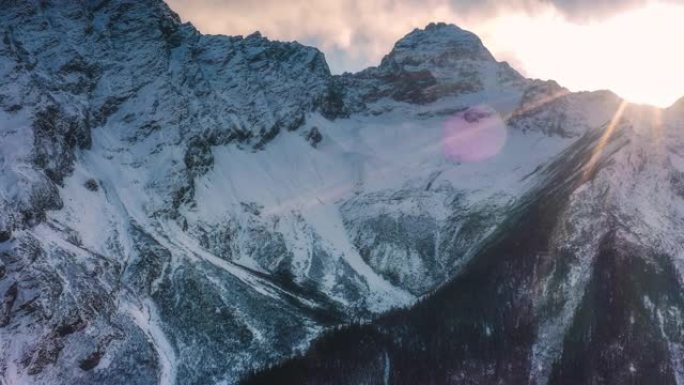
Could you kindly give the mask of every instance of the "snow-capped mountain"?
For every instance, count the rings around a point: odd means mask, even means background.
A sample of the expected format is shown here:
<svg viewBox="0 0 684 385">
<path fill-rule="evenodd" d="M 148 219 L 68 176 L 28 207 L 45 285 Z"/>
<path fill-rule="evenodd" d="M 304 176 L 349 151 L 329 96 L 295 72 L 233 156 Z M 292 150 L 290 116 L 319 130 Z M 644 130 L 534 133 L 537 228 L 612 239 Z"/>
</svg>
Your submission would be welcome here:
<svg viewBox="0 0 684 385">
<path fill-rule="evenodd" d="M 354 74 L 331 75 L 323 55 L 313 47 L 270 41 L 257 33 L 244 37 L 202 35 L 158 0 L 46 1 L 0 1 L 0 365 L 0 384 L 234 384 L 244 380 L 260 383 L 502 383 L 521 384 L 602 383 L 683 383 L 681 293 L 684 150 L 684 109 L 678 105 L 666 110 L 627 105 L 610 92 L 571 93 L 554 83 L 525 79 L 507 64 L 496 60 L 475 35 L 452 25 L 434 24 L 407 34 L 377 66 Z"/>
</svg>

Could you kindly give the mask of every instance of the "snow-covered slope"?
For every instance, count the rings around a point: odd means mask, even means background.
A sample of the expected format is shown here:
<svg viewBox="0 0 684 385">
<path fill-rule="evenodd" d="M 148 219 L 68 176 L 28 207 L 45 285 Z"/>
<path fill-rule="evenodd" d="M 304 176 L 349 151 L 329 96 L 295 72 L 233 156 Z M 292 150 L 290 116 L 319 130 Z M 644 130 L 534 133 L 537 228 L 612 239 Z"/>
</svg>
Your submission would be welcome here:
<svg viewBox="0 0 684 385">
<path fill-rule="evenodd" d="M 616 221 L 624 227 L 619 238 L 668 256 L 679 270 L 680 242 L 675 230 L 682 217 L 678 205 L 682 163 L 677 129 L 684 115 L 675 107 L 666 111 L 622 106 L 620 99 L 607 92 L 571 94 L 555 83 L 526 79 L 493 58 L 476 36 L 453 25 L 433 24 L 409 34 L 377 66 L 358 73 L 332 76 L 320 51 L 294 43 L 272 42 L 256 33 L 246 37 L 206 36 L 184 23 L 160 0 L 67 1 L 0 2 L 0 297 L 0 379 L 1 383 L 74 384 L 195 384 L 236 383 L 249 373 L 304 351 L 319 333 L 354 321 L 375 319 L 393 308 L 412 308 L 420 298 L 438 297 L 462 276 L 512 221 L 524 217 L 530 197 L 542 197 L 565 177 L 579 181 L 562 191 L 569 197 L 551 244 L 571 248 L 575 257 L 559 277 L 556 292 L 526 291 L 534 308 L 554 307 L 535 326 L 522 376 L 544 384 L 569 345 L 565 342 L 591 278 L 599 246 Z M 671 358 L 681 349 L 677 339 L 668 337 Z M 351 384 L 365 373 L 349 373 L 338 381 Z M 666 310 L 649 298 L 652 312 Z M 535 276 L 543 289 L 547 274 Z M 583 156 L 597 148 L 601 156 Z"/>
<path fill-rule="evenodd" d="M 412 384 L 418 383 L 539 384 L 619 384 L 642 383 L 675 384 L 683 383 L 682 340 L 682 241 L 679 230 L 683 220 L 681 186 L 682 109 L 678 105 L 666 110 L 625 104 L 605 94 L 570 94 L 510 120 L 508 130 L 541 127 L 560 118 L 563 129 L 593 126 L 551 161 L 545 162 L 530 176 L 538 181 L 507 210 L 508 215 L 448 283 L 409 309 L 392 312 L 370 323 L 327 334 L 303 356 L 250 378 L 249 384 L 286 383 L 324 384 L 375 383 Z M 594 126 L 591 119 L 610 118 L 603 125 Z M 612 111 L 611 117 L 599 112 Z"/>
</svg>

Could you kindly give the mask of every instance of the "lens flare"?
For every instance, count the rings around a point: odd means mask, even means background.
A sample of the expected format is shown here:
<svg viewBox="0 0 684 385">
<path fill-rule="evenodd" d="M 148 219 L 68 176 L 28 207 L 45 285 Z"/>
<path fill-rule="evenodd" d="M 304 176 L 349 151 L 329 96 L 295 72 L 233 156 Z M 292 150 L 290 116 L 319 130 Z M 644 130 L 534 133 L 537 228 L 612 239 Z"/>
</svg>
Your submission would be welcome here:
<svg viewBox="0 0 684 385">
<path fill-rule="evenodd" d="M 476 162 L 485 160 L 493 157 L 499 153 L 505 144 L 507 136 L 506 126 L 498 113 L 489 106 L 476 106 L 447 120 L 444 125 L 442 143 L 443 153 L 446 159 L 457 162 Z"/>
</svg>

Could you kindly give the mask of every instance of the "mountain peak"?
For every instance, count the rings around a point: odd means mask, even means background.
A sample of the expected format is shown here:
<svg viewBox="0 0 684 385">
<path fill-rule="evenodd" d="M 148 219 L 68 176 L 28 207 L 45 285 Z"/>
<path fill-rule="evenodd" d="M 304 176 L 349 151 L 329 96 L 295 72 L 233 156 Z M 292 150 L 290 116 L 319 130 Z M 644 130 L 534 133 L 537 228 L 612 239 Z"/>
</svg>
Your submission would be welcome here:
<svg viewBox="0 0 684 385">
<path fill-rule="evenodd" d="M 473 33 L 460 28 L 455 24 L 439 23 L 430 23 L 423 29 L 416 28 L 397 42 L 392 50 L 382 61 L 382 65 L 393 63 L 400 65 L 420 65 L 430 61 L 441 66 L 454 61 L 466 59 L 482 61 L 495 61 L 494 57 L 484 46 L 479 38 Z"/>
<path fill-rule="evenodd" d="M 484 46 L 478 36 L 455 25 L 443 23 L 431 23 L 422 29 L 415 29 L 397 42 L 390 53 L 385 56 L 378 67 L 372 67 L 360 73 L 362 79 L 373 78 L 381 82 L 370 88 L 370 100 L 386 97 L 399 101 L 422 104 L 430 103 L 445 96 L 477 93 L 486 90 L 493 90 L 525 79 L 507 64 L 498 62 Z"/>
</svg>

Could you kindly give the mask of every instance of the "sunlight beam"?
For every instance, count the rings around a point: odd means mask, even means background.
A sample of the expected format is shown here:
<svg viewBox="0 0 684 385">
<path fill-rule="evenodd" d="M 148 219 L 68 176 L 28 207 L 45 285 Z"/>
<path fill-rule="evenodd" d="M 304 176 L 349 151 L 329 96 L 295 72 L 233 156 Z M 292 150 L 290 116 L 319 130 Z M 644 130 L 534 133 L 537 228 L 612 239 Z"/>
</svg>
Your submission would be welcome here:
<svg viewBox="0 0 684 385">
<path fill-rule="evenodd" d="M 510 113 L 503 120 L 507 122 L 512 119 L 525 114 L 530 111 L 537 109 L 546 105 L 570 93 L 568 90 L 563 89 L 550 95 L 531 102 L 521 106 Z"/>
<path fill-rule="evenodd" d="M 583 181 L 586 182 L 592 175 L 602 155 L 604 150 L 620 120 L 629 102 L 623 100 L 618 107 L 605 130 L 593 152 L 591 157 L 586 166 L 583 176 Z"/>
</svg>

